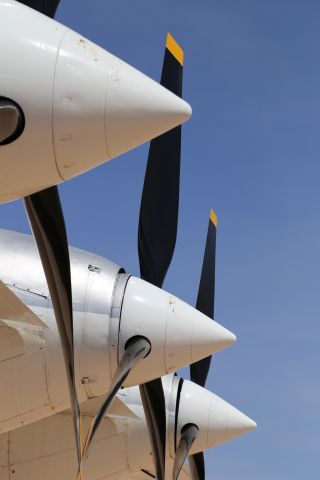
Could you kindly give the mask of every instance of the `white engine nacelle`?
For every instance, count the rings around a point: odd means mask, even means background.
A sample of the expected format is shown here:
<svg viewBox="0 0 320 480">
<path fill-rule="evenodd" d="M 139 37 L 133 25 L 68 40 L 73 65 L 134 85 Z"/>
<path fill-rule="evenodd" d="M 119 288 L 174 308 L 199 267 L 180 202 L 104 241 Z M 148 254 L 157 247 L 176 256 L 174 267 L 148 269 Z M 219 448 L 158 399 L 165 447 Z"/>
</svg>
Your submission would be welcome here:
<svg viewBox="0 0 320 480">
<path fill-rule="evenodd" d="M 191 110 L 188 104 L 161 86 L 121 60 L 55 21 L 13 0 L 0 0 L 0 43 L 3 47 L 0 53 L 0 161 L 1 165 L 0 186 L 0 202 L 6 202 L 35 192 L 84 172 L 151 139 L 183 122 L 189 118 Z"/>
<path fill-rule="evenodd" d="M 106 394 L 129 339 L 136 336 L 144 336 L 150 341 L 151 349 L 149 355 L 138 363 L 124 382 L 125 386 L 137 385 L 173 372 L 234 343 L 235 337 L 231 332 L 174 296 L 142 280 L 123 273 L 120 267 L 101 257 L 75 248 L 70 248 L 73 300 L 76 381 L 79 401 Z M 36 315 L 46 326 L 24 322 L 23 315 L 13 318 L 12 308 L 8 314 L 0 312 L 0 376 L 3 387 L 0 402 L 0 433 L 53 414 L 69 407 L 69 397 L 60 339 L 41 263 L 32 237 L 0 229 L 0 278 Z"/>
</svg>

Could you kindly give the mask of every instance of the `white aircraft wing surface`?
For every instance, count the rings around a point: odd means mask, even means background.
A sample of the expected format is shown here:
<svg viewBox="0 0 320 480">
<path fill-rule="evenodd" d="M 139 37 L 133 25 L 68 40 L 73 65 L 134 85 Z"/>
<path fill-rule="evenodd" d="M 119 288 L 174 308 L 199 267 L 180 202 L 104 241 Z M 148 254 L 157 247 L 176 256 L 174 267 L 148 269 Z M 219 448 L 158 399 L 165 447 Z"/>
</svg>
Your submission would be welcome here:
<svg viewBox="0 0 320 480">
<path fill-rule="evenodd" d="M 106 416 L 109 417 L 135 418 L 138 418 L 132 410 L 121 400 L 120 396 L 115 396 L 109 408 Z M 81 414 L 84 416 L 93 417 L 102 404 L 104 397 L 96 397 L 91 399 L 90 399 L 85 402 L 81 403 Z M 60 413 L 63 415 L 71 415 L 71 408 Z"/>
<path fill-rule="evenodd" d="M 9 322 L 12 327 L 14 327 L 13 322 L 19 322 L 44 328 L 46 325 L 11 291 L 9 287 L 5 285 L 1 280 L 0 283 L 0 321 Z"/>
<path fill-rule="evenodd" d="M 14 480 L 69 480 L 74 478 L 77 471 L 77 460 L 74 442 L 72 416 L 69 410 L 63 412 L 6 433 L 0 434 L 0 480 L 11 480 L 14 476 Z M 118 396 L 111 406 L 110 411 L 100 424 L 95 443 L 91 451 L 85 467 L 85 480 L 110 480 L 119 479 L 129 472 L 128 461 L 128 430 L 132 430 L 137 422 L 141 424 L 140 420 Z M 86 432 L 98 405 L 102 402 L 102 396 L 88 401 L 81 404 L 83 431 Z M 139 442 L 138 438 L 133 440 Z"/>
<path fill-rule="evenodd" d="M 9 480 L 13 478 L 13 472 L 15 480 L 68 480 L 76 478 L 77 466 L 77 460 L 74 443 L 72 416 L 67 412 L 63 412 L 6 433 L 0 434 L 0 480 Z M 87 480 L 112 479 L 114 475 L 119 477 L 127 471 L 126 436 L 127 422 L 121 419 L 114 421 L 106 417 L 101 423 L 94 447 L 91 452 L 85 470 Z M 84 432 L 87 428 L 92 417 L 89 413 L 83 416 Z"/>
<path fill-rule="evenodd" d="M 0 434 L 0 480 L 43 480 L 69 480 L 75 477 L 77 469 L 77 461 L 74 443 L 73 426 L 71 412 L 67 410 L 63 412 L 6 433 Z M 129 467 L 128 438 L 130 430 L 134 437 L 129 440 L 137 444 L 145 442 L 144 438 L 147 434 L 145 422 L 138 418 L 124 402 L 118 396 L 112 405 L 109 413 L 102 421 L 93 447 L 88 458 L 84 472 L 86 480 L 147 480 L 154 478 L 148 450 L 146 448 L 146 466 L 133 469 Z M 94 412 L 102 398 L 100 397 L 81 404 L 83 428 L 86 432 Z M 173 463 L 172 459 L 167 459 L 167 472 L 166 479 L 171 480 Z M 190 478 L 186 465 L 178 480 L 186 480 Z M 141 425 L 136 428 L 137 423 Z"/>
<path fill-rule="evenodd" d="M 139 470 L 141 471 L 126 474 L 126 475 L 117 478 L 117 480 L 151 480 L 152 478 L 156 478 L 153 473 L 152 473 L 147 470 Z M 179 476 L 179 480 L 190 480 L 191 478 L 188 465 L 184 465 L 181 471 Z M 166 463 L 166 480 L 172 480 L 172 476 L 173 460 L 168 460 L 167 458 Z"/>
</svg>

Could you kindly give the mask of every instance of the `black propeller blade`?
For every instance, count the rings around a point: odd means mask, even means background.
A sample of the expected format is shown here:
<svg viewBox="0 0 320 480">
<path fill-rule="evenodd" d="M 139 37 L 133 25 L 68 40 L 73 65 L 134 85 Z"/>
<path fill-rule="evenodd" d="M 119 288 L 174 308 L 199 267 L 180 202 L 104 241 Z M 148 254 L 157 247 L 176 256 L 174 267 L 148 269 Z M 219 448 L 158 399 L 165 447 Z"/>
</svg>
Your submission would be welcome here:
<svg viewBox="0 0 320 480">
<path fill-rule="evenodd" d="M 57 187 L 55 186 L 26 197 L 25 204 L 30 223 L 38 248 L 48 285 L 60 337 L 66 368 L 76 440 L 76 444 L 79 466 L 81 461 L 80 416 L 80 412 L 75 381 L 73 325 L 72 297 L 70 263 L 66 231 L 64 219 Z"/>
<path fill-rule="evenodd" d="M 161 288 L 175 249 L 177 231 L 179 199 L 181 138 L 181 127 L 179 126 L 151 141 L 145 177 L 140 210 L 138 237 L 138 248 L 141 278 Z M 141 397 L 146 417 L 149 434 L 151 441 L 157 480 L 165 480 L 166 421 L 165 400 L 161 379 L 157 379 L 140 386 Z M 161 80 L 162 85 L 177 95 L 182 97 L 183 51 L 169 33 L 167 37 Z"/>
<path fill-rule="evenodd" d="M 156 379 L 139 386 L 142 403 L 147 423 L 147 426 L 151 442 L 152 450 L 156 473 L 156 478 L 159 480 L 165 480 L 165 462 L 166 440 L 166 413 L 164 392 L 161 379 Z"/>
<path fill-rule="evenodd" d="M 162 285 L 173 255 L 176 242 L 179 202 L 180 164 L 181 140 L 181 126 L 179 126 L 151 141 L 143 189 L 140 211 L 138 238 L 138 247 L 141 277 L 158 286 Z M 172 37 L 168 34 L 164 58 L 161 80 L 162 85 L 177 95 L 181 97 L 182 93 L 183 52 Z"/>
<path fill-rule="evenodd" d="M 192 480 L 204 480 L 205 478 L 205 469 L 204 456 L 202 452 L 200 452 L 189 457 L 189 467 L 191 475 Z"/>
<path fill-rule="evenodd" d="M 212 209 L 210 215 L 206 243 L 203 262 L 200 282 L 196 306 L 197 309 L 212 319 L 214 318 L 215 275 L 216 241 L 217 218 Z M 190 379 L 204 388 L 211 362 L 211 356 L 194 363 L 190 367 Z M 189 464 L 192 480 L 205 480 L 205 474 L 204 455 L 202 451 L 189 457 Z"/>
<path fill-rule="evenodd" d="M 19 2 L 40 12 L 52 18 L 53 18 L 56 12 L 58 6 L 60 2 L 60 0 L 19 0 Z"/>
<path fill-rule="evenodd" d="M 115 373 L 106 398 L 93 419 L 89 428 L 82 453 L 82 465 L 87 457 L 99 425 L 112 401 L 123 383 L 132 369 L 139 361 L 147 356 L 151 348 L 150 342 L 144 337 L 137 336 L 130 339 L 127 344 L 125 351 L 120 361 L 117 369 Z"/>
<path fill-rule="evenodd" d="M 199 430 L 197 426 L 191 423 L 184 425 L 181 431 L 181 435 L 179 443 L 176 452 L 173 469 L 173 480 L 177 480 L 186 458 L 199 432 Z"/>
<path fill-rule="evenodd" d="M 49 289 L 61 341 L 66 369 L 75 431 L 78 462 L 80 467 L 81 461 L 80 412 L 75 381 L 74 358 L 72 301 L 71 278 L 69 254 L 65 224 L 57 187 L 55 186 L 29 196 L 25 197 L 25 205 L 35 240 L 37 244 Z M 20 0 L 23 4 L 53 18 L 60 0 Z"/>
<path fill-rule="evenodd" d="M 216 245 L 217 218 L 215 214 L 211 209 L 206 243 L 202 268 L 201 276 L 196 305 L 197 309 L 207 316 L 213 319 L 214 317 L 214 306 L 215 284 L 215 267 Z M 190 376 L 192 381 L 203 387 L 205 386 L 205 384 L 210 366 L 211 360 L 210 356 L 195 363 L 190 366 Z"/>
</svg>

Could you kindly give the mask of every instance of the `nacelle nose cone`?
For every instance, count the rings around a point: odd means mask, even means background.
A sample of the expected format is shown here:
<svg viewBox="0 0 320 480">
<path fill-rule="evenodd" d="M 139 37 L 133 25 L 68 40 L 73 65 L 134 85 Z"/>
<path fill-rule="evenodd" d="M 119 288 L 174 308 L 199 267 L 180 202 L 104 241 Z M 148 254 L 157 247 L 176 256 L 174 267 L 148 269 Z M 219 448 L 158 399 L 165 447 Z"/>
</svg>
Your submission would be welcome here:
<svg viewBox="0 0 320 480">
<path fill-rule="evenodd" d="M 187 423 L 193 423 L 197 425 L 199 429 L 199 434 L 192 448 L 191 453 L 196 453 L 218 445 L 242 435 L 256 428 L 256 423 L 244 414 L 221 398 L 209 391 L 192 382 L 185 380 L 182 388 L 179 407 L 178 422 L 178 432 L 180 432 L 182 427 Z"/>
<path fill-rule="evenodd" d="M 107 131 L 107 145 L 110 156 L 115 157 L 185 122 L 191 115 L 191 107 L 184 101 L 134 68 L 117 58 L 113 56 L 108 74 L 106 105 Z"/>
<path fill-rule="evenodd" d="M 192 363 L 196 362 L 198 358 L 204 358 L 225 348 L 232 345 L 236 342 L 236 336 L 231 332 L 217 322 L 206 316 L 197 310 L 193 309 L 192 313 L 193 317 L 192 346 Z M 214 352 L 212 350 L 214 346 Z"/>
<path fill-rule="evenodd" d="M 214 400 L 212 397 L 210 414 L 209 433 L 208 437 L 209 447 L 214 446 L 242 435 L 249 432 L 257 427 L 257 425 L 253 420 L 218 396 L 214 395 Z"/>
<path fill-rule="evenodd" d="M 133 67 L 74 32 L 68 31 L 64 36 L 59 50 L 55 78 L 54 105 L 54 130 L 56 155 L 60 173 L 63 178 L 68 178 L 117 156 L 141 144 L 186 121 L 191 116 L 191 107 L 184 101 Z"/>
<path fill-rule="evenodd" d="M 221 350 L 235 341 L 235 336 L 223 327 L 205 316 L 195 309 L 167 292 L 138 278 L 130 277 L 126 287 L 123 302 L 121 315 L 119 341 L 119 354 L 121 354 L 128 339 L 136 335 L 143 335 L 150 340 L 152 347 L 149 356 L 136 366 L 128 378 L 126 386 L 134 385 L 141 382 L 141 378 L 145 377 L 145 381 L 166 375 Z"/>
</svg>

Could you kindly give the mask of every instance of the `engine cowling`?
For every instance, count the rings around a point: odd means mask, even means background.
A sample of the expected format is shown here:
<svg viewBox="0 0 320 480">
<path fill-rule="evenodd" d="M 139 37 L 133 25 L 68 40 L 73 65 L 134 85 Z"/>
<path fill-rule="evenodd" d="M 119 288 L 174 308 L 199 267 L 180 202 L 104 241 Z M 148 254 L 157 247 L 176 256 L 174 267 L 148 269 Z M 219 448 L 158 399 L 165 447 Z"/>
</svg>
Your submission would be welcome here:
<svg viewBox="0 0 320 480">
<path fill-rule="evenodd" d="M 223 327 L 172 295 L 140 279 L 128 275 L 118 266 L 104 258 L 75 248 L 70 248 L 74 321 L 75 366 L 77 389 L 80 402 L 106 394 L 128 341 L 137 335 L 146 337 L 151 344 L 151 352 L 131 371 L 123 386 L 137 385 L 170 373 L 232 344 L 236 337 Z M 40 319 L 45 326 L 23 323 L 23 318 L 18 322 L 7 319 L 5 325 L 8 338 L 7 357 L 0 359 L 1 376 L 6 387 L 2 395 L 0 413 L 0 431 L 5 431 L 53 414 L 69 407 L 69 397 L 60 339 L 44 274 L 37 249 L 31 236 L 0 230 L 0 278 Z M 16 347 L 20 349 L 18 354 L 12 354 Z"/>
<path fill-rule="evenodd" d="M 13 0 L 0 0 L 0 42 L 4 47 L 0 53 L 1 72 L 0 77 L 0 159 L 1 165 L 0 188 L 0 202 L 5 202 L 25 196 L 80 174 L 137 146 L 186 121 L 191 116 L 191 109 L 188 104 L 140 72 L 70 29 L 32 9 Z"/>
</svg>

